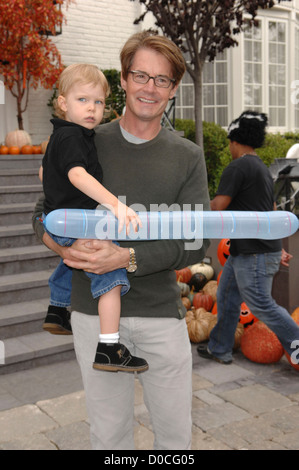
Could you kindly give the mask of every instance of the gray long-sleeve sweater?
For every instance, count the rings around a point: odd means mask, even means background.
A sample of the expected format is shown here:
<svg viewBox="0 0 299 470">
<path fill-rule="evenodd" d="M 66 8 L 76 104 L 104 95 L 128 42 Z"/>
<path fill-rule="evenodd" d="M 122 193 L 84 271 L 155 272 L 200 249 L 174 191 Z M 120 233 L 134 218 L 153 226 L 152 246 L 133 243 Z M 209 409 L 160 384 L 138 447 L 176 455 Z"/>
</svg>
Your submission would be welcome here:
<svg viewBox="0 0 299 470">
<path fill-rule="evenodd" d="M 121 134 L 118 120 L 108 124 L 99 126 L 95 139 L 99 157 L 103 170 L 103 185 L 116 196 L 125 196 L 125 203 L 134 209 L 142 207 L 146 210 L 166 210 L 171 207 L 195 210 L 195 204 L 203 204 L 203 210 L 209 210 L 209 200 L 205 162 L 202 151 L 198 146 L 168 130 L 163 128 L 154 140 L 138 145 L 127 142 Z M 197 245 L 188 243 L 188 251 L 183 240 L 141 241 L 120 242 L 123 247 L 135 247 L 138 269 L 134 274 L 128 274 L 132 289 L 122 299 L 122 316 L 170 317 L 183 318 L 186 313 L 180 299 L 180 292 L 176 282 L 175 270 L 202 261 L 210 241 L 204 240 L 201 249 L 194 249 Z M 98 315 L 97 300 L 92 299 L 90 292 L 90 281 L 82 271 L 73 270 L 72 309 L 91 315 Z M 36 219 L 42 211 L 42 199 L 37 204 L 33 219 L 33 225 L 37 234 L 41 239 L 44 229 Z"/>
</svg>

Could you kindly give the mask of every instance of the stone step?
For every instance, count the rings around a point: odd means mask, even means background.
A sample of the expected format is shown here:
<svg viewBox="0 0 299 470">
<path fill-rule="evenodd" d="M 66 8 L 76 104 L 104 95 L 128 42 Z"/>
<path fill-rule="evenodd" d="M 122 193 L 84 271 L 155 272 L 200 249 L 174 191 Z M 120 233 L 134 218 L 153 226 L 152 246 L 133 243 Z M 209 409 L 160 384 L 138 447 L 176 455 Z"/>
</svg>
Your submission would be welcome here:
<svg viewBox="0 0 299 470">
<path fill-rule="evenodd" d="M 40 243 L 34 233 L 31 223 L 30 224 L 8 225 L 0 226 L 0 249 L 24 246 L 31 246 Z"/>
<path fill-rule="evenodd" d="M 0 204 L 21 203 L 25 201 L 28 202 L 36 202 L 41 195 L 42 197 L 43 191 L 41 184 L 36 184 L 34 185 L 30 185 L 8 186 L 0 186 Z"/>
<path fill-rule="evenodd" d="M 0 173 L 0 186 L 13 186 L 22 185 L 41 184 L 38 176 L 38 169 L 36 168 L 24 169 L 2 169 Z"/>
<path fill-rule="evenodd" d="M 59 257 L 53 252 L 43 245 L 34 245 L 36 246 L 19 247 L 0 249 L 0 276 L 22 273 L 27 273 L 40 270 L 51 269 L 55 269 L 59 262 Z"/>
<path fill-rule="evenodd" d="M 74 359 L 75 357 L 73 342 L 73 335 L 67 336 L 52 335 L 43 331 L 42 332 L 34 333 L 4 340 L 1 344 L 4 358 L 2 357 L 0 368 L 0 375 L 27 369 L 60 361 Z"/>
<path fill-rule="evenodd" d="M 0 277 L 0 305 L 8 305 L 13 302 L 17 303 L 45 298 L 49 298 L 49 293 L 48 280 L 53 270 L 44 270 L 42 271 L 38 271 L 27 273 L 16 274 Z"/>
<path fill-rule="evenodd" d="M 18 303 L 11 303 L 7 305 L 0 306 L 0 336 L 1 340 L 42 331 L 42 325 L 45 318 L 49 302 L 48 298 L 44 299 L 34 300 Z"/>
<path fill-rule="evenodd" d="M 35 202 L 22 202 L 24 203 L 6 204 L 0 204 L 0 217 L 2 226 L 22 224 L 31 223 L 33 212 L 35 206 Z"/>
<path fill-rule="evenodd" d="M 34 168 L 39 169 L 42 161 L 43 156 L 41 153 L 36 155 L 0 155 L 0 169 L 17 169 Z"/>
</svg>

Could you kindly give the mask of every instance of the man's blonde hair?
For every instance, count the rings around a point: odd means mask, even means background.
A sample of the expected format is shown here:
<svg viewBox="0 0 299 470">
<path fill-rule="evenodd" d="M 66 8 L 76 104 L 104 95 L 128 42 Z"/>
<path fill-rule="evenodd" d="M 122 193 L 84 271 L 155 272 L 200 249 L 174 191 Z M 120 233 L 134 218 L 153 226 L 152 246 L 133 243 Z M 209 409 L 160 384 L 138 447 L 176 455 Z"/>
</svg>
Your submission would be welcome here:
<svg viewBox="0 0 299 470">
<path fill-rule="evenodd" d="M 100 84 L 104 91 L 106 99 L 109 96 L 110 90 L 108 82 L 105 76 L 101 70 L 97 66 L 90 64 L 79 64 L 73 64 L 65 68 L 63 72 L 61 73 L 58 84 L 58 95 L 66 97 L 67 94 L 71 88 L 74 84 L 79 83 L 83 85 L 87 84 L 91 84 L 95 85 Z M 60 118 L 65 119 L 65 114 L 59 106 L 58 104 L 58 100 L 54 100 L 54 108 L 56 116 Z"/>
</svg>

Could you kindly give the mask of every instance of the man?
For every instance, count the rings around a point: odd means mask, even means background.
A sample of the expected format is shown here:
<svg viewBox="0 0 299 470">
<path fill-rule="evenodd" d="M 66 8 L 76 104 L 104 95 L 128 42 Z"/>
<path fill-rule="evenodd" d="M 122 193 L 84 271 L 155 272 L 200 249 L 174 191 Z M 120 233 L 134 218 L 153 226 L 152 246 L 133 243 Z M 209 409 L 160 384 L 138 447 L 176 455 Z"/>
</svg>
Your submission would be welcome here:
<svg viewBox="0 0 299 470">
<path fill-rule="evenodd" d="M 36 231 L 49 247 L 60 254 L 67 265 L 73 268 L 72 321 L 75 351 L 81 368 L 91 428 L 92 449 L 133 449 L 134 376 L 129 374 L 116 374 L 94 371 L 90 365 L 99 332 L 96 303 L 91 297 L 87 277 L 82 270 L 99 274 L 123 267 L 128 269 L 131 289 L 122 299 L 122 315 L 120 325 L 120 337 L 134 355 L 141 354 L 149 363 L 149 371 L 137 375 L 144 388 L 144 401 L 150 413 L 157 449 L 189 449 L 191 444 L 191 387 L 192 365 L 191 348 L 184 319 L 185 310 L 182 305 L 174 271 L 203 259 L 208 243 L 204 240 L 201 249 L 195 243 L 188 252 L 182 240 L 135 242 L 124 242 L 119 246 L 107 241 L 77 241 L 73 247 L 62 249 L 54 244 L 43 232 L 42 227 L 35 223 Z M 185 70 L 184 58 L 178 48 L 166 38 L 145 31 L 132 36 L 125 45 L 121 53 L 122 78 L 121 83 L 126 93 L 126 111 L 122 119 L 100 127 L 96 137 L 96 143 L 104 174 L 103 185 L 118 197 L 125 196 L 127 206 L 140 204 L 146 211 L 161 206 L 170 208 L 174 206 L 195 209 L 195 204 L 203 204 L 203 210 L 209 210 L 209 202 L 205 162 L 201 149 L 194 144 L 161 127 L 161 119 L 168 102 L 175 94 Z M 41 210 L 39 201 L 34 220 Z"/>
<path fill-rule="evenodd" d="M 226 364 L 231 363 L 235 331 L 239 320 L 241 303 L 245 302 L 253 314 L 262 321 L 275 333 L 287 352 L 291 355 L 293 351 L 292 342 L 299 339 L 299 328 L 286 310 L 275 302 L 271 295 L 273 276 L 278 270 L 281 261 L 287 266 L 290 256 L 286 252 L 282 252 L 280 240 L 244 239 L 240 240 L 232 239 L 230 243 L 230 255 L 224 266 L 217 292 L 217 323 L 211 332 L 208 345 L 199 345 L 197 349 L 200 356 Z M 261 147 L 265 138 L 265 131 L 268 121 L 266 115 L 248 111 L 244 113 L 230 125 L 228 132 L 228 137 L 230 141 L 230 150 L 233 160 L 223 172 L 215 198 L 211 202 L 211 210 L 258 211 L 271 211 L 274 207 L 274 197 L 273 180 L 268 169 L 257 155 L 255 149 Z"/>
</svg>

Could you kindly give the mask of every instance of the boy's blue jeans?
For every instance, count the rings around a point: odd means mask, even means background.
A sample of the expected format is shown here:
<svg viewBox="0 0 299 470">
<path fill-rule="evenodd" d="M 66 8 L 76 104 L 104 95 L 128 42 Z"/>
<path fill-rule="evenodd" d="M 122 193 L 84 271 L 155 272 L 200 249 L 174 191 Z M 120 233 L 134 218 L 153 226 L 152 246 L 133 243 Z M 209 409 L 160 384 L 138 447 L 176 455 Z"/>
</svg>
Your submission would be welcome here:
<svg viewBox="0 0 299 470">
<path fill-rule="evenodd" d="M 285 350 L 291 355 L 294 350 L 291 346 L 294 340 L 299 340 L 299 327 L 291 317 L 287 310 L 277 304 L 272 297 L 272 285 L 274 274 L 278 271 L 282 252 L 270 253 L 230 256 L 224 265 L 217 292 L 217 323 L 210 335 L 208 350 L 215 356 L 223 360 L 231 360 L 234 341 L 235 331 L 239 320 L 241 303 L 245 302 L 254 316 L 267 325 L 277 336 Z"/>
<path fill-rule="evenodd" d="M 72 275 L 72 268 L 70 268 L 61 261 L 49 279 L 50 295 L 50 305 L 61 307 L 67 307 L 71 305 Z M 88 272 L 84 273 L 91 279 L 91 291 L 93 298 L 97 298 L 106 293 L 116 286 L 120 285 L 122 286 L 121 295 L 127 294 L 130 286 L 125 269 L 119 269 L 108 273 L 100 275 Z M 62 237 L 58 237 L 48 232 L 47 232 L 55 242 L 62 246 L 70 246 L 77 240 L 70 238 Z"/>
</svg>

